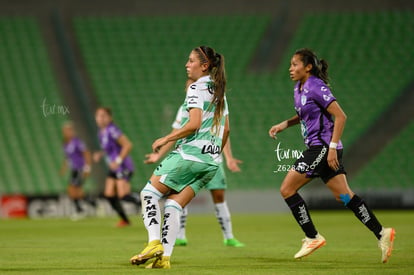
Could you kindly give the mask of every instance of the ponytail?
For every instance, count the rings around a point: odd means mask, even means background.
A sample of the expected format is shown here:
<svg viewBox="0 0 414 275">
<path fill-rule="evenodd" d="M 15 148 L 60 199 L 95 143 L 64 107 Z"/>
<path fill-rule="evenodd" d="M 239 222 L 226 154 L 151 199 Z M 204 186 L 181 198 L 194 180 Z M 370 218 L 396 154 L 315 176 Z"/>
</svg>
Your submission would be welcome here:
<svg viewBox="0 0 414 275">
<path fill-rule="evenodd" d="M 221 119 L 224 113 L 225 103 L 224 99 L 226 86 L 225 63 L 223 55 L 218 53 L 213 49 L 209 47 L 205 46 L 201 46 L 193 50 L 198 53 L 201 63 L 209 63 L 208 71 L 213 81 L 212 89 L 213 97 L 212 103 L 215 107 L 213 122 L 213 128 L 215 133 L 218 133 L 219 131 Z M 211 104 L 209 108 L 212 106 Z"/>
<path fill-rule="evenodd" d="M 311 63 L 312 67 L 310 73 L 315 76 L 321 79 L 325 84 L 329 85 L 328 68 L 328 64 L 325 59 L 321 59 L 319 60 L 315 53 L 312 50 L 305 48 L 296 51 L 295 54 L 300 56 L 303 63 L 304 63 L 304 67 Z"/>
</svg>

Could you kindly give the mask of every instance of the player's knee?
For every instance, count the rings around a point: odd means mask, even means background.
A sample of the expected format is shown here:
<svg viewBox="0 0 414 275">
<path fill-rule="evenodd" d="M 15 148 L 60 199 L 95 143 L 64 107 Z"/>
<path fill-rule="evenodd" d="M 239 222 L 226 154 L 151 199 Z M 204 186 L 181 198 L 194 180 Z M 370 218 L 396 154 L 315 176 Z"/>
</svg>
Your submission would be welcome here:
<svg viewBox="0 0 414 275">
<path fill-rule="evenodd" d="M 283 198 L 287 198 L 295 194 L 296 192 L 297 191 L 287 185 L 282 184 L 280 188 L 280 193 Z"/>
<path fill-rule="evenodd" d="M 108 198 L 113 197 L 115 196 L 114 192 L 113 192 L 106 190 L 105 189 L 104 196 L 104 197 Z"/>
<path fill-rule="evenodd" d="M 213 202 L 216 203 L 223 203 L 224 201 L 224 194 L 219 194 L 214 196 L 213 197 Z"/>
<path fill-rule="evenodd" d="M 158 201 L 162 196 L 163 198 L 163 194 L 151 184 L 151 181 L 148 181 L 144 188 L 141 190 L 140 194 L 140 198 L 142 202 L 149 200 L 154 200 Z"/>
<path fill-rule="evenodd" d="M 214 203 L 223 203 L 225 199 L 225 195 L 223 194 L 225 194 L 224 190 L 212 190 L 212 198 Z"/>
</svg>

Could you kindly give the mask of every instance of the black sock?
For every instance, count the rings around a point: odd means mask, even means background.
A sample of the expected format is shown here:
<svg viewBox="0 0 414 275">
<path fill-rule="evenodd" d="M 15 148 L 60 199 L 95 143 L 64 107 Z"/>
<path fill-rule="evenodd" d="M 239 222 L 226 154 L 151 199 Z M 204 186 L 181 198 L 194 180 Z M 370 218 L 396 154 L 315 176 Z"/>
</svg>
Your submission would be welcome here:
<svg viewBox="0 0 414 275">
<path fill-rule="evenodd" d="M 285 201 L 291 210 L 296 220 L 301 227 L 305 234 L 308 238 L 315 238 L 317 234 L 317 232 L 309 214 L 306 203 L 304 201 L 301 196 L 297 193 L 290 197 L 285 199 Z"/>
<path fill-rule="evenodd" d="M 73 199 L 73 202 L 75 206 L 76 211 L 79 213 L 81 213 L 83 210 L 81 206 L 80 205 L 79 199 Z"/>
<path fill-rule="evenodd" d="M 346 206 L 347 207 L 354 212 L 355 216 L 369 229 L 373 232 L 378 239 L 382 238 L 380 233 L 382 229 L 382 225 L 379 222 L 376 217 L 362 199 L 356 195 L 353 196 L 353 197 Z"/>
<path fill-rule="evenodd" d="M 96 202 L 93 198 L 87 197 L 83 200 L 94 208 L 96 208 Z"/>
<path fill-rule="evenodd" d="M 117 213 L 121 218 L 124 221 L 129 223 L 129 220 L 118 198 L 116 197 L 107 197 L 108 200 L 112 207 Z"/>
<path fill-rule="evenodd" d="M 136 206 L 141 207 L 141 201 L 139 196 L 140 195 L 131 193 L 129 194 L 128 194 L 123 197 L 122 196 L 122 200 L 129 202 L 131 202 L 135 204 Z"/>
</svg>

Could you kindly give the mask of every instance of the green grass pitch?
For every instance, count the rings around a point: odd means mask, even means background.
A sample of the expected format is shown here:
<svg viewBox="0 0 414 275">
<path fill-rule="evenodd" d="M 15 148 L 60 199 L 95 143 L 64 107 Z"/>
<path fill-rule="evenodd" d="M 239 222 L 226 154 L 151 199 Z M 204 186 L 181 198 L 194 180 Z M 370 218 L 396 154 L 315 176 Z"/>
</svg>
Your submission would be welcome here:
<svg viewBox="0 0 414 275">
<path fill-rule="evenodd" d="M 248 246 L 241 248 L 223 247 L 221 231 L 213 215 L 189 215 L 187 233 L 190 244 L 186 247 L 176 247 L 173 254 L 171 270 L 146 270 L 140 266 L 129 265 L 129 258 L 140 251 L 146 241 L 146 231 L 139 216 L 133 218 L 133 226 L 126 228 L 115 228 L 116 218 L 91 218 L 75 222 L 64 219 L 26 220 L 0 220 L 0 273 L 21 274 L 146 274 L 151 273 L 168 274 L 348 274 L 414 274 L 414 211 L 376 211 L 378 217 L 385 226 L 394 226 L 397 232 L 394 253 L 387 265 L 380 263 L 380 254 L 375 237 L 348 211 L 312 211 L 312 216 L 317 228 L 327 238 L 327 245 L 308 257 L 297 261 L 292 257 L 300 247 L 303 235 L 290 214 L 259 214 L 233 215 L 233 227 L 236 237 Z"/>
</svg>

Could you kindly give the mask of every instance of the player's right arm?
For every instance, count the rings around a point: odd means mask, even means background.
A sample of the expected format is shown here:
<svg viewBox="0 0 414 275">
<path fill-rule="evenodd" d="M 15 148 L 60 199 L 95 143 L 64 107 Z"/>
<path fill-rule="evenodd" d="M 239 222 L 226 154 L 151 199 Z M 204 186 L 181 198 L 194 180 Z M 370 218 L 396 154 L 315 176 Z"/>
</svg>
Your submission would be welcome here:
<svg viewBox="0 0 414 275">
<path fill-rule="evenodd" d="M 175 141 L 171 141 L 167 143 L 167 144 L 160 148 L 158 152 L 156 152 L 150 153 L 145 155 L 145 158 L 144 163 L 147 164 L 152 164 L 157 162 L 170 151 L 173 147 L 175 143 Z M 177 131 L 174 127 L 170 133 L 171 134 Z"/>
<path fill-rule="evenodd" d="M 300 119 L 298 115 L 296 115 L 291 118 L 280 123 L 272 126 L 269 130 L 269 136 L 272 138 L 276 138 L 276 134 L 292 126 L 300 123 Z"/>
</svg>

